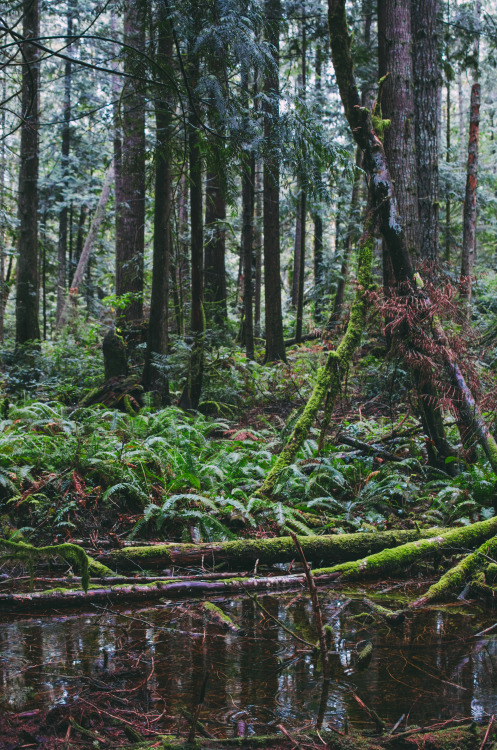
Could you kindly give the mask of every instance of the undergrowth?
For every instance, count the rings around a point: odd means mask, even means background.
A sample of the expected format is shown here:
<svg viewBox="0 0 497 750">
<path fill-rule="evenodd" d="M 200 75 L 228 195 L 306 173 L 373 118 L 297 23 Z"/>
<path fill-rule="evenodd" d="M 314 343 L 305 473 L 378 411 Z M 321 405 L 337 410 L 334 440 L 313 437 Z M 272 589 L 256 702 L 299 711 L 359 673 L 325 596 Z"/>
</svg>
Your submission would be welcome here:
<svg viewBox="0 0 497 750">
<path fill-rule="evenodd" d="M 272 535 L 292 529 L 302 534 L 325 533 L 334 530 L 369 530 L 414 524 L 416 519 L 426 524 L 466 523 L 492 515 L 497 478 L 484 462 L 463 468 L 455 478 L 423 465 L 420 436 L 397 440 L 397 453 L 405 446 L 406 458 L 392 464 L 331 443 L 318 457 L 317 434 L 310 434 L 294 464 L 282 473 L 271 501 L 254 494 L 275 460 L 283 435 L 268 423 L 260 429 L 235 428 L 232 422 L 200 415 L 189 416 L 173 406 L 157 412 L 144 409 L 135 417 L 105 408 L 70 409 L 57 402 L 28 401 L 13 407 L 0 423 L 0 505 L 3 536 L 40 541 L 59 541 L 106 533 L 137 540 L 151 538 L 202 541 L 225 539 L 238 535 Z M 373 445 L 387 437 L 392 425 L 385 420 L 364 420 L 344 426 L 348 435 L 368 439 Z"/>
</svg>

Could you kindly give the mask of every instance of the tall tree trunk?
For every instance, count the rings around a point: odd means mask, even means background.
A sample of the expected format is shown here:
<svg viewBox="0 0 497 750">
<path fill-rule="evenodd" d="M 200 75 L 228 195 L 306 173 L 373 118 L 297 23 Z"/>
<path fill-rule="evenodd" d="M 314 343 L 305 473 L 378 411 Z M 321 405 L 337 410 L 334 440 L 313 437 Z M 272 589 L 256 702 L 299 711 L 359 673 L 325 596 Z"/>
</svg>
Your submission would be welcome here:
<svg viewBox="0 0 497 750">
<path fill-rule="evenodd" d="M 254 359 L 253 293 L 253 258 L 254 236 L 254 190 L 255 168 L 255 156 L 251 153 L 247 153 L 242 168 L 242 223 L 241 250 L 243 266 L 244 288 L 243 300 L 245 348 L 247 361 Z"/>
<path fill-rule="evenodd" d="M 5 264 L 6 254 L 5 250 L 6 232 L 6 223 L 3 214 L 0 218 L 0 343 L 4 344 L 4 331 L 5 307 L 8 287 L 6 281 L 6 269 Z M 5 207 L 6 149 L 6 145 L 5 141 L 6 135 L 6 111 L 3 106 L 1 113 L 1 132 L 0 155 L 0 206 Z M 7 96 L 7 79 L 4 75 L 2 83 L 2 101 L 5 101 Z"/>
<path fill-rule="evenodd" d="M 384 79 L 379 96 L 382 117 L 391 121 L 384 133 L 384 147 L 389 168 L 395 187 L 395 191 L 409 252 L 416 257 L 419 253 L 418 212 L 414 120 L 414 97 L 410 3 L 397 0 L 378 0 L 378 33 L 379 77 Z"/>
<path fill-rule="evenodd" d="M 422 290 L 417 289 L 411 260 L 383 147 L 373 128 L 368 111 L 359 107 L 359 97 L 354 76 L 350 46 L 351 42 L 346 19 L 345 0 L 328 0 L 330 35 L 333 62 L 341 97 L 349 124 L 357 144 L 364 150 L 364 166 L 370 180 L 371 197 L 381 232 L 386 243 L 400 291 L 406 294 L 409 299 L 415 296 L 413 315 L 416 309 L 429 310 L 431 302 Z M 479 415 L 476 405 L 445 334 L 435 317 L 433 321 L 433 336 L 443 361 L 444 374 L 454 393 L 454 402 L 459 412 L 459 425 L 462 436 L 466 432 L 480 443 L 488 458 L 493 470 L 497 471 L 497 443 Z M 407 323 L 407 334 L 412 331 Z"/>
<path fill-rule="evenodd" d="M 279 35 L 281 16 L 281 0 L 265 0 L 266 30 L 266 39 L 273 51 L 274 67 L 268 67 L 264 83 L 264 133 L 266 145 L 263 180 L 264 188 L 264 264 L 265 292 L 265 335 L 266 341 L 265 362 L 286 361 L 286 356 L 283 333 L 281 298 L 280 253 L 279 147 L 278 142 L 277 125 L 279 113 Z"/>
<path fill-rule="evenodd" d="M 227 312 L 226 272 L 225 263 L 226 229 L 225 230 L 226 214 L 226 201 L 224 188 L 220 174 L 214 170 L 207 173 L 205 202 L 205 222 L 206 236 L 205 247 L 204 294 L 206 306 L 206 318 L 216 326 L 222 327 L 226 326 Z"/>
<path fill-rule="evenodd" d="M 465 196 L 463 211 L 463 234 L 460 289 L 465 308 L 465 313 L 468 319 L 471 315 L 472 281 L 474 270 L 476 251 L 477 190 L 479 138 L 480 108 L 481 90 L 479 80 L 479 43 L 481 0 L 476 0 L 475 7 L 476 22 L 475 27 L 474 57 L 475 63 L 473 84 L 471 89 L 467 168 Z"/>
<path fill-rule="evenodd" d="M 295 226 L 294 248 L 293 259 L 292 281 L 291 292 L 291 301 L 292 307 L 297 308 L 298 298 L 298 291 L 300 271 L 300 258 L 301 244 L 302 228 L 301 217 L 302 219 L 301 205 L 302 191 L 300 181 L 299 179 L 297 182 L 297 192 L 296 207 Z"/>
<path fill-rule="evenodd" d="M 65 63 L 64 90 L 63 119 L 61 153 L 62 186 L 61 193 L 62 207 L 59 214 L 58 260 L 57 292 L 56 325 L 59 325 L 60 317 L 64 303 L 67 273 L 68 215 L 67 195 L 69 172 L 70 138 L 72 73 L 72 62 L 68 58 Z M 77 9 L 77 3 L 73 0 L 69 1 L 67 7 L 67 31 L 66 42 L 68 46 L 68 56 L 71 57 L 72 49 L 73 20 Z"/>
<path fill-rule="evenodd" d="M 437 26 L 438 0 L 411 0 L 411 7 L 413 42 L 413 59 L 415 106 L 415 127 L 419 223 L 419 247 L 421 259 L 433 262 L 438 262 L 439 242 L 438 202 L 439 180 L 439 151 L 438 118 L 440 80 L 437 55 Z"/>
<path fill-rule="evenodd" d="M 142 322 L 145 203 L 145 100 L 141 83 L 132 77 L 141 67 L 140 53 L 145 53 L 145 0 L 129 0 L 125 5 L 124 28 L 124 42 L 132 48 L 125 51 L 124 72 L 131 77 L 125 78 L 122 100 L 122 152 L 118 183 L 119 202 L 116 206 L 116 294 L 119 296 L 127 294 L 131 295 L 129 304 L 125 307 L 121 316 L 123 325 L 130 336 L 131 330 Z"/>
<path fill-rule="evenodd" d="M 203 195 L 201 142 L 196 113 L 191 111 L 188 126 L 189 175 L 190 185 L 191 294 L 191 328 L 194 338 L 194 342 L 190 357 L 187 379 L 178 405 L 185 410 L 197 409 L 200 401 L 202 387 L 204 366 L 204 345 L 205 317 L 203 303 L 204 296 L 203 291 Z M 190 48 L 191 66 L 191 78 L 190 85 L 194 87 L 199 75 L 199 62 L 196 53 Z"/>
<path fill-rule="evenodd" d="M 451 202 L 450 193 L 448 193 L 445 204 L 445 250 L 444 257 L 446 264 L 450 263 L 451 257 L 452 232 L 451 227 Z M 449 77 L 446 84 L 446 162 L 448 166 L 451 161 L 451 85 Z"/>
<path fill-rule="evenodd" d="M 263 192 L 262 183 L 262 171 L 260 162 L 256 159 L 254 174 L 255 204 L 254 227 L 255 272 L 254 305 L 254 336 L 259 339 L 261 335 L 261 302 L 262 280 L 262 260 L 263 242 L 261 228 L 262 218 L 262 196 Z"/>
<path fill-rule="evenodd" d="M 17 273 L 16 319 L 16 345 L 21 346 L 30 342 L 37 342 L 40 337 L 38 312 L 39 304 L 38 275 L 38 175 L 39 155 L 38 150 L 39 106 L 39 49 L 25 40 L 22 44 L 22 93 L 21 97 L 22 117 L 20 151 L 19 190 L 18 208 L 19 212 L 19 235 Z M 39 7 L 38 0 L 23 0 L 23 39 L 39 38 L 40 32 Z"/>
<path fill-rule="evenodd" d="M 170 155 L 171 143 L 172 102 L 158 96 L 155 103 L 156 129 L 156 158 L 152 286 L 147 346 L 143 376 L 143 386 L 146 391 L 154 391 L 161 406 L 169 401 L 168 381 L 154 361 L 154 355 L 166 355 L 168 347 L 169 295 L 171 244 L 172 183 L 171 176 L 171 159 Z M 165 70 L 171 67 L 173 54 L 173 39 L 168 19 L 161 17 L 158 38 L 157 63 Z"/>
<path fill-rule="evenodd" d="M 302 185 L 300 196 L 300 238 L 297 299 L 296 328 L 295 338 L 296 343 L 300 343 L 302 339 L 304 300 L 305 264 L 306 242 L 306 231 L 307 197 L 305 191 L 305 185 Z M 301 45 L 301 97 L 304 101 L 306 97 L 307 75 L 307 40 L 305 10 L 305 4 L 302 0 L 301 7 L 302 18 L 301 21 L 302 30 Z M 305 145 L 303 157 L 305 163 Z"/>
<path fill-rule="evenodd" d="M 358 211 L 359 207 L 360 185 L 362 177 L 362 150 L 358 148 L 356 149 L 354 178 L 350 202 L 350 209 L 347 230 L 344 239 L 342 250 L 343 254 L 339 278 L 328 328 L 339 321 L 342 311 L 349 268 L 349 263 L 352 250 L 354 243 L 357 239 Z"/>
<path fill-rule="evenodd" d="M 318 323 L 322 318 L 322 296 L 324 289 L 323 237 L 323 221 L 319 205 L 313 212 L 314 236 L 313 259 L 314 285 L 314 317 Z M 321 44 L 316 44 L 315 61 L 315 93 L 318 104 L 322 104 L 322 62 L 323 52 Z M 318 189 L 322 189 L 322 180 L 320 174 L 319 179 Z"/>
</svg>

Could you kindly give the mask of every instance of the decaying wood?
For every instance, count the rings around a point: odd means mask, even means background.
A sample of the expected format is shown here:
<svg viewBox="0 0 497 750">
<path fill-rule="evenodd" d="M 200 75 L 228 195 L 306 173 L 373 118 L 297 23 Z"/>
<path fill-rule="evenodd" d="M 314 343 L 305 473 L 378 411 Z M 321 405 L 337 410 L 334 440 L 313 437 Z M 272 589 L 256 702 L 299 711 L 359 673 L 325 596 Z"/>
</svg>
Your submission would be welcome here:
<svg viewBox="0 0 497 750">
<path fill-rule="evenodd" d="M 129 547 L 107 551 L 97 556 L 97 561 L 111 568 L 143 570 L 179 566 L 188 567 L 198 565 L 210 567 L 225 562 L 236 569 L 253 564 L 258 560 L 260 565 L 291 562 L 295 556 L 295 548 L 290 536 L 265 539 L 249 539 L 216 543 L 191 544 L 175 543 Z M 371 533 L 357 533 L 299 537 L 306 558 L 314 564 L 347 562 L 409 542 L 443 533 L 449 529 L 419 529 L 415 528 L 408 530 L 395 530 Z"/>
</svg>

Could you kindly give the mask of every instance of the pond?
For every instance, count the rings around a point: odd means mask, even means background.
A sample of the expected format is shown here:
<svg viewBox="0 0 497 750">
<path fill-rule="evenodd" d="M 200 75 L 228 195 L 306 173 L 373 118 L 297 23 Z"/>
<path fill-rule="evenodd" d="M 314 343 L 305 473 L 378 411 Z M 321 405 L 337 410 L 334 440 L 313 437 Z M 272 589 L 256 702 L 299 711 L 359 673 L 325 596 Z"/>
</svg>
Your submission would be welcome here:
<svg viewBox="0 0 497 750">
<path fill-rule="evenodd" d="M 483 635 L 476 635 L 497 622 L 491 611 L 463 604 L 413 612 L 398 626 L 362 616 L 366 609 L 359 592 L 320 591 L 325 620 L 333 626 L 331 657 L 332 678 L 327 694 L 323 694 L 319 658 L 263 613 L 250 598 L 219 599 L 215 602 L 233 620 L 232 630 L 222 624 L 199 601 L 166 601 L 152 608 L 109 610 L 94 607 L 88 613 L 16 618 L 4 616 L 0 622 L 0 731 L 0 747 L 14 747 L 13 739 L 22 726 L 36 737 L 63 737 L 70 716 L 80 723 L 94 716 L 119 728 L 134 727 L 146 738 L 161 732 L 186 731 L 204 684 L 206 694 L 199 713 L 202 731 L 221 738 L 275 732 L 279 723 L 291 730 L 314 725 L 321 708 L 322 728 L 346 729 L 348 724 L 367 731 L 375 726 L 360 700 L 390 725 L 406 726 L 457 717 L 483 718 L 497 711 L 497 628 Z M 260 596 L 260 603 L 276 618 L 306 641 L 316 642 L 312 610 L 306 592 Z M 358 655 L 370 640 L 373 646 L 370 664 L 360 665 Z M 385 604 L 385 598 L 369 590 L 368 595 Z M 387 601 L 388 607 L 398 606 L 399 602 Z"/>
</svg>

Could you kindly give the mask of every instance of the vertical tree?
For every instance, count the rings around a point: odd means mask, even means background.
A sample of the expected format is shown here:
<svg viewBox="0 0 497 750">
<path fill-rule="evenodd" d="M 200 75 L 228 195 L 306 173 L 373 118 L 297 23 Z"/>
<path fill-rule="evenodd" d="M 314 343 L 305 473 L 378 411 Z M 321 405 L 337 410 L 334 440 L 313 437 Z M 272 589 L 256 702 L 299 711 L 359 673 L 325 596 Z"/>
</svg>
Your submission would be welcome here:
<svg viewBox="0 0 497 750">
<path fill-rule="evenodd" d="M 419 242 L 420 258 L 434 262 L 438 260 L 439 231 L 438 214 L 439 157 L 438 128 L 438 109 L 440 82 L 437 54 L 437 24 L 438 0 L 411 0 L 411 6 L 413 41 L 413 59 L 415 106 L 415 133 L 417 172 L 419 225 Z"/>
<path fill-rule="evenodd" d="M 415 148 L 413 70 L 410 3 L 397 0 L 378 0 L 378 34 L 379 76 L 382 81 L 379 102 L 382 117 L 391 122 L 384 132 L 384 146 L 388 164 L 395 186 L 395 190 L 400 212 L 403 217 L 405 234 L 409 250 L 418 256 L 419 248 L 416 153 Z"/>
<path fill-rule="evenodd" d="M 304 183 L 301 186 L 298 210 L 300 214 L 300 246 L 298 252 L 299 261 L 298 266 L 297 300 L 296 323 L 296 330 L 295 337 L 296 343 L 300 343 L 302 338 L 304 297 L 305 264 L 306 236 L 307 197 Z M 307 76 L 307 37 L 305 11 L 305 5 L 302 1 L 301 16 L 301 96 L 304 101 L 306 96 Z M 305 164 L 305 150 L 304 148 L 303 160 Z"/>
<path fill-rule="evenodd" d="M 187 379 L 179 404 L 184 409 L 198 409 L 202 388 L 204 365 L 204 338 L 205 328 L 203 270 L 203 244 L 204 240 L 203 223 L 203 171 L 200 128 L 201 124 L 196 106 L 190 101 L 190 110 L 187 125 L 190 195 L 191 294 L 191 328 L 194 338 L 194 342 L 190 358 Z M 189 41 L 188 50 L 188 73 L 190 90 L 194 91 L 200 75 L 200 61 L 196 45 L 196 40 L 193 36 Z M 194 3 L 195 19 L 195 33 L 199 32 L 199 25 L 201 18 L 198 7 Z"/>
<path fill-rule="evenodd" d="M 208 170 L 206 182 L 205 206 L 205 228 L 206 232 L 204 266 L 204 293 L 206 305 L 206 317 L 216 325 L 225 326 L 227 314 L 226 269 L 225 265 L 226 243 L 226 207 L 225 188 L 220 171 L 217 167 Z"/>
<path fill-rule="evenodd" d="M 68 58 L 65 62 L 63 116 L 61 151 L 62 188 L 61 195 L 62 206 L 59 215 L 58 260 L 57 295 L 56 321 L 59 326 L 62 309 L 64 304 L 66 284 L 66 266 L 68 239 L 68 220 L 69 210 L 67 200 L 69 169 L 70 141 L 71 135 L 70 125 L 71 121 L 72 64 L 71 59 L 72 48 L 73 22 L 77 6 L 75 0 L 68 0 L 67 9 L 67 19 L 66 42 L 68 46 Z"/>
<path fill-rule="evenodd" d="M 19 182 L 19 234 L 17 274 L 16 321 L 16 344 L 21 345 L 38 340 L 40 336 L 38 312 L 38 169 L 39 162 L 38 145 L 39 112 L 39 50 L 35 45 L 29 42 L 30 38 L 39 38 L 40 32 L 39 5 L 38 0 L 23 0 L 23 34 L 25 41 L 21 45 L 22 59 L 22 94 L 21 98 L 22 112 Z"/>
<path fill-rule="evenodd" d="M 280 252 L 279 139 L 278 127 L 279 115 L 279 35 L 281 16 L 281 0 L 265 0 L 266 38 L 273 52 L 273 65 L 267 68 L 264 83 L 264 133 L 266 144 L 263 179 L 263 207 L 264 249 L 265 311 L 265 332 L 266 342 L 265 361 L 269 362 L 281 360 L 286 361 L 286 356 L 283 335 L 281 299 Z"/>
<path fill-rule="evenodd" d="M 479 47 L 481 0 L 475 0 L 475 19 L 474 64 L 473 81 L 470 100 L 470 116 L 465 197 L 463 211 L 463 237 L 461 261 L 461 295 L 465 303 L 465 310 L 467 317 L 471 315 L 472 279 L 474 269 L 476 250 L 476 230 L 478 163 L 479 139 L 480 105 L 481 89 L 479 79 Z"/>
<path fill-rule="evenodd" d="M 314 230 L 313 263 L 314 277 L 315 299 L 314 313 L 316 321 L 320 321 L 322 316 L 321 309 L 321 296 L 323 291 L 324 283 L 323 244 L 323 221 L 319 205 L 313 212 L 312 216 L 313 220 Z M 316 97 L 319 103 L 322 101 L 322 47 L 319 42 L 316 46 L 315 57 L 315 81 Z M 321 175 L 319 175 L 319 180 L 318 191 L 321 185 Z"/>
<path fill-rule="evenodd" d="M 147 346 L 143 379 L 144 390 L 154 390 L 158 396 L 157 400 L 163 404 L 168 402 L 168 383 L 154 361 L 154 355 L 166 355 L 168 346 L 170 262 L 171 256 L 171 227 L 172 193 L 171 174 L 172 102 L 162 95 L 162 89 L 155 99 L 156 139 L 154 226 L 152 287 Z M 159 23 L 157 53 L 157 63 L 165 71 L 171 68 L 173 49 L 173 40 L 170 28 L 169 18 L 161 17 Z"/>
<path fill-rule="evenodd" d="M 145 100 L 143 92 L 143 84 L 137 79 L 142 66 L 142 57 L 145 46 L 145 0 L 129 0 L 125 5 L 124 28 L 124 39 L 127 46 L 124 61 L 124 71 L 127 75 L 123 86 L 121 119 L 122 131 L 122 150 L 120 162 L 116 163 L 118 190 L 116 196 L 117 201 L 116 210 L 116 294 L 120 295 L 131 294 L 130 302 L 124 309 L 122 322 L 128 330 L 142 320 L 145 205 Z"/>
</svg>

